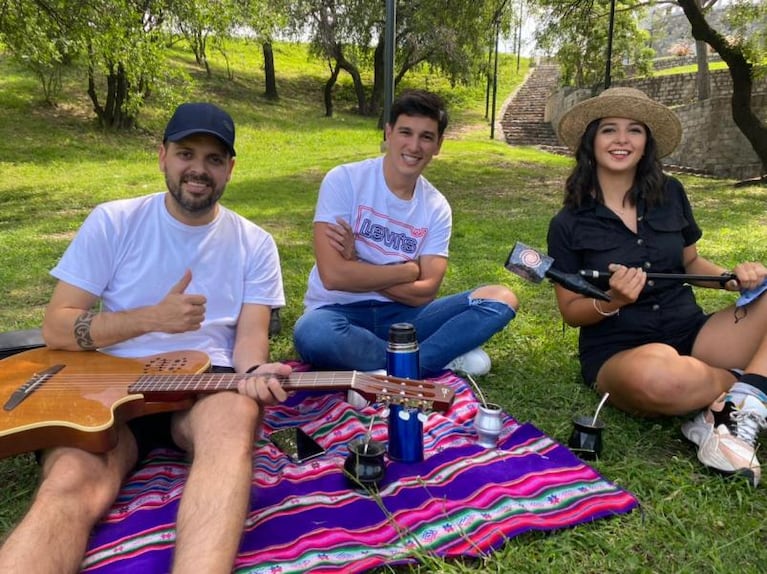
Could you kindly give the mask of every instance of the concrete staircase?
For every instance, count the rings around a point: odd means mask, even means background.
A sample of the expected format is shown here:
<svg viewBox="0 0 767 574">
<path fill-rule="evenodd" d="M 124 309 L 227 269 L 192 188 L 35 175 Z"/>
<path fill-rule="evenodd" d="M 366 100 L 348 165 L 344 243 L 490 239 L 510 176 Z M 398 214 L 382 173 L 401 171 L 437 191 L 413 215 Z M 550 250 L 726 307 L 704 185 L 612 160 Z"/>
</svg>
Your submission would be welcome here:
<svg viewBox="0 0 767 574">
<path fill-rule="evenodd" d="M 560 153 L 568 153 L 567 148 L 561 145 L 550 122 L 544 121 L 544 111 L 548 96 L 557 89 L 558 75 L 558 69 L 556 65 L 545 64 L 534 67 L 525 82 L 511 98 L 506 105 L 501 117 L 501 125 L 506 142 L 512 145 L 526 145 L 537 146 Z"/>
</svg>

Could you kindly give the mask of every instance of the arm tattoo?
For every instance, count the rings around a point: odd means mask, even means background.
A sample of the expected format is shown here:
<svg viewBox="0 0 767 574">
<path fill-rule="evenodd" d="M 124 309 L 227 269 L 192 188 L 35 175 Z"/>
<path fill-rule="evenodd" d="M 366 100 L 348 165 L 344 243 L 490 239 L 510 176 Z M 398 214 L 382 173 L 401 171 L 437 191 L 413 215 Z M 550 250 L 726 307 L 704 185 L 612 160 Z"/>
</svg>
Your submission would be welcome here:
<svg viewBox="0 0 767 574">
<path fill-rule="evenodd" d="M 76 320 L 74 326 L 74 334 L 76 342 L 81 349 L 86 350 L 92 350 L 96 349 L 91 334 L 91 324 L 97 312 L 92 309 L 81 314 Z"/>
</svg>

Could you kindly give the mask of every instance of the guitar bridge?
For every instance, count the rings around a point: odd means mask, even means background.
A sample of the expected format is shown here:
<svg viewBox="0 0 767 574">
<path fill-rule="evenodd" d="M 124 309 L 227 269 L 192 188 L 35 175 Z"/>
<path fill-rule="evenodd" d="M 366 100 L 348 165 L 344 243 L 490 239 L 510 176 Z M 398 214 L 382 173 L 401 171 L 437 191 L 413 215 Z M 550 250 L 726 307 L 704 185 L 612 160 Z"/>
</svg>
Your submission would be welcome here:
<svg viewBox="0 0 767 574">
<path fill-rule="evenodd" d="M 57 364 L 52 366 L 41 372 L 35 374 L 25 383 L 14 392 L 3 407 L 5 411 L 11 411 L 36 390 L 40 386 L 54 375 L 64 368 L 64 364 Z"/>
</svg>

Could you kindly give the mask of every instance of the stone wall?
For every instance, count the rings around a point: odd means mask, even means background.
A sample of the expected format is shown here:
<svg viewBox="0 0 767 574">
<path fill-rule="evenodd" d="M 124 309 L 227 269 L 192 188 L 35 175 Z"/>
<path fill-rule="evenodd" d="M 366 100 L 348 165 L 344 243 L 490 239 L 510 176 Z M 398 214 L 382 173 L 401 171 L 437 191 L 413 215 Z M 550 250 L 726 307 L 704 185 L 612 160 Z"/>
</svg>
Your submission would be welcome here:
<svg viewBox="0 0 767 574">
<path fill-rule="evenodd" d="M 673 57 L 658 58 L 653 61 L 653 69 L 657 71 L 680 66 L 695 65 L 697 64 L 697 56 L 694 54 L 685 56 Z M 718 53 L 708 53 L 707 58 L 709 63 L 722 61 Z"/>
<path fill-rule="evenodd" d="M 730 96 L 725 96 L 691 103 L 673 108 L 683 124 L 683 138 L 675 152 L 663 160 L 664 163 L 681 166 L 722 177 L 738 179 L 745 179 L 761 175 L 761 163 L 749 142 L 732 120 L 731 103 Z M 767 122 L 767 93 L 752 95 L 752 109 L 757 110 L 761 119 Z"/>
<path fill-rule="evenodd" d="M 711 99 L 698 101 L 695 96 L 696 73 L 616 81 L 613 86 L 628 86 L 638 88 L 654 99 L 673 108 L 680 118 L 683 128 L 683 136 L 681 144 L 673 154 L 663 160 L 664 164 L 726 178 L 744 179 L 761 175 L 761 163 L 748 141 L 734 123 L 731 112 L 731 102 L 732 86 L 728 70 L 718 70 L 711 73 Z M 545 119 L 556 126 L 561 115 L 575 103 L 592 96 L 591 90 L 576 90 L 564 88 L 551 95 L 546 104 Z M 752 109 L 761 120 L 767 123 L 767 77 L 755 81 L 752 98 Z"/>
<path fill-rule="evenodd" d="M 613 82 L 613 86 L 629 86 L 637 88 L 643 91 L 652 98 L 666 105 L 673 106 L 689 103 L 696 100 L 696 72 L 666 76 L 658 76 L 647 78 L 626 79 Z M 728 69 L 710 71 L 710 92 L 713 97 L 724 97 L 732 94 L 732 83 Z M 767 76 L 754 80 L 753 93 L 767 93 Z"/>
</svg>

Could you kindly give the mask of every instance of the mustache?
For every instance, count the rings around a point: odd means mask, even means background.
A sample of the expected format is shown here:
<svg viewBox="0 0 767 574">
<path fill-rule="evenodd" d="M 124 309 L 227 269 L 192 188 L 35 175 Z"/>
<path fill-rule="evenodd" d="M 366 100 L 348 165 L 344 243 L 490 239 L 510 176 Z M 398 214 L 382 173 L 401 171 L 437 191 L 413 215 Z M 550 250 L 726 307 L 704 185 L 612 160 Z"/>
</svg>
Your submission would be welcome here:
<svg viewBox="0 0 767 574">
<path fill-rule="evenodd" d="M 182 177 L 181 180 L 182 183 L 189 183 L 187 182 L 195 183 L 199 183 L 208 185 L 212 186 L 213 182 L 210 177 L 204 174 L 189 174 Z"/>
</svg>

